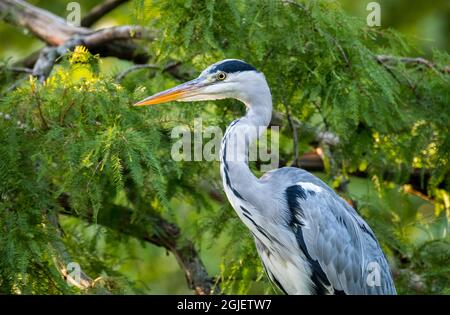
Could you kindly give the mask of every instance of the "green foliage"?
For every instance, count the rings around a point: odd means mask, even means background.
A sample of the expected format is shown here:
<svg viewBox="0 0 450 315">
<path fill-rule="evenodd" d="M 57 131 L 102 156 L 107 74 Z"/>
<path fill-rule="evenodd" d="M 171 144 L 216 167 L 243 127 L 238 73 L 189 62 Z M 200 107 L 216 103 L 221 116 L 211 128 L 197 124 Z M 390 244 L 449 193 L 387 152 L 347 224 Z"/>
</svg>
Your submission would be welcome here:
<svg viewBox="0 0 450 315">
<path fill-rule="evenodd" d="M 448 264 L 444 262 L 450 257 L 450 245 L 448 237 L 448 213 L 443 212 L 435 214 L 432 207 L 426 204 L 419 205 L 417 200 L 413 200 L 403 192 L 390 188 L 383 190 L 381 196 L 369 200 L 365 198 L 360 199 L 360 208 L 362 213 L 368 220 L 382 242 L 385 250 L 392 257 L 397 257 L 396 261 L 391 261 L 395 266 L 397 288 L 400 294 L 415 294 L 419 293 L 448 294 L 450 281 Z"/>
<path fill-rule="evenodd" d="M 2 285 L 6 292 L 44 292 L 45 285 L 34 287 L 44 276 L 55 282 L 55 292 L 64 292 L 68 290 L 57 271 L 48 269 L 53 265 L 51 250 L 57 250 L 47 243 L 58 236 L 45 214 L 61 209 L 58 200 L 62 193 L 69 195 L 69 206 L 78 216 L 87 218 L 92 215 L 94 223 L 105 204 L 114 201 L 124 204 L 144 202 L 161 211 L 169 209 L 168 183 L 180 178 L 185 169 L 166 159 L 171 141 L 166 129 L 155 127 L 161 118 L 156 112 L 145 110 L 138 111 L 130 107 L 133 100 L 143 96 L 143 91 L 129 92 L 109 78 L 96 74 L 97 65 L 91 64 L 95 58 L 82 48 L 77 48 L 43 85 L 30 78 L 28 83 L 2 99 L 0 164 L 2 185 L 1 190 L 2 238 L 2 272 L 6 273 Z M 135 212 L 132 220 L 138 220 L 144 213 Z M 9 287 L 4 283 L 8 278 L 11 283 Z"/>
<path fill-rule="evenodd" d="M 333 153 L 333 160 L 340 170 L 330 169 L 331 175 L 336 172 L 346 174 L 360 170 L 367 171 L 381 189 L 393 182 L 403 185 L 416 168 L 426 169 L 431 175 L 428 188 L 429 195 L 435 197 L 442 193 L 448 198 L 449 180 L 441 185 L 445 190 L 437 188 L 449 171 L 449 77 L 439 70 L 450 63 L 449 55 L 434 51 L 435 68 L 398 63 L 382 65 L 376 59 L 377 54 L 406 56 L 412 51 L 402 36 L 391 30 L 383 31 L 365 26 L 364 22 L 344 14 L 336 2 L 293 3 L 278 1 L 211 1 L 207 2 L 153 1 L 151 7 L 163 12 L 172 12 L 173 19 L 152 19 L 150 26 L 164 30 L 160 40 L 151 45 L 158 53 L 155 60 L 162 62 L 172 58 L 183 61 L 190 60 L 194 68 L 202 68 L 215 61 L 224 58 L 239 58 L 248 61 L 265 73 L 271 87 L 275 106 L 279 111 L 284 111 L 284 104 L 289 104 L 292 114 L 307 124 L 339 135 L 340 143 Z M 441 222 L 445 232 L 428 240 L 433 243 L 435 239 L 447 240 L 449 208 L 436 198 L 435 206 L 446 210 L 436 211 L 435 220 Z M 412 259 L 418 264 L 411 268 L 428 279 L 426 265 L 432 261 L 425 262 L 415 253 Z M 418 245 L 412 243 L 410 236 L 392 238 L 397 242 L 412 244 L 402 255 L 412 255 Z M 377 226 L 392 226 L 391 219 L 370 219 L 376 215 L 371 210 L 366 217 Z M 230 270 L 239 269 L 241 276 L 249 273 L 243 265 L 241 259 L 227 266 Z M 384 235 L 380 227 L 378 237 L 387 246 L 394 246 L 389 235 Z M 386 214 L 391 214 L 398 206 L 392 200 L 384 205 Z M 444 278 L 444 286 L 435 288 L 430 285 L 424 291 L 439 292 L 449 285 Z M 298 146 L 309 151 L 308 137 L 304 137 Z M 414 224 L 423 225 L 422 217 L 418 214 L 413 217 Z M 241 258 L 249 250 L 245 242 L 241 246 Z M 285 127 L 283 136 L 291 138 L 290 129 Z M 214 216 L 211 222 L 224 222 Z M 399 292 L 412 292 L 407 288 Z M 377 208 L 374 200 L 371 209 Z M 442 254 L 448 258 L 448 250 Z M 433 270 L 440 269 L 435 263 Z M 445 247 L 448 241 L 443 241 Z"/>
<path fill-rule="evenodd" d="M 122 245 L 130 250 L 138 246 L 116 231 L 95 225 L 102 212 L 113 220 L 115 213 L 109 210 L 111 204 L 130 207 L 134 214 L 121 225 L 136 224 L 145 231 L 158 229 L 143 218 L 148 214 L 156 212 L 179 223 L 199 247 L 205 245 L 202 256 L 219 243 L 223 250 L 220 263 L 210 267 L 226 293 L 274 293 L 263 272 L 250 234 L 239 221 L 228 204 L 214 201 L 208 190 L 220 186 L 217 162 L 175 162 L 170 157 L 172 127 L 182 124 L 192 127 L 194 117 L 201 116 L 209 123 L 224 126 L 245 110 L 239 103 L 229 100 L 206 104 L 176 105 L 144 109 L 131 108 L 134 101 L 177 83 L 167 72 L 136 71 L 130 74 L 119 84 L 102 63 L 107 62 L 79 47 L 64 58 L 44 84 L 28 79 L 12 92 L 5 92 L 16 77 L 2 66 L 0 89 L 4 93 L 0 101 L 0 230 L 0 289 L 2 293 L 76 293 L 80 291 L 67 286 L 55 267 L 54 260 L 65 255 L 54 242 L 62 240 L 75 261 L 81 262 L 85 272 L 105 278 L 101 285 L 114 292 L 147 292 L 120 272 Z M 182 68 L 191 76 L 211 63 L 224 58 L 238 58 L 246 60 L 265 73 L 271 87 L 276 110 L 284 112 L 287 104 L 293 116 L 302 121 L 299 147 L 303 154 L 311 149 L 311 137 L 307 128 L 333 132 L 340 138 L 339 144 L 326 159 L 335 165 L 327 168 L 327 180 L 365 170 L 377 189 L 377 193 L 354 195 L 361 213 L 373 228 L 392 264 L 399 293 L 450 293 L 448 219 L 450 215 L 449 178 L 450 135 L 449 76 L 441 71 L 450 61 L 449 54 L 435 51 L 432 56 L 435 67 L 397 62 L 381 65 L 376 59 L 377 54 L 408 56 L 413 48 L 395 31 L 368 28 L 362 20 L 347 16 L 336 1 L 295 2 L 291 1 L 161 1 L 136 1 L 136 20 L 160 31 L 160 37 L 149 45 L 154 54 L 150 62 L 163 65 L 174 60 L 182 62 Z M 427 202 L 412 201 L 404 185 L 415 168 L 427 171 Z M 78 218 L 93 223 L 94 229 L 87 232 L 80 220 L 63 220 L 66 237 L 62 238 L 49 216 L 65 211 L 62 206 L 71 208 Z M 281 130 L 280 155 L 292 160 L 292 133 L 286 122 Z M 68 205 L 61 205 L 61 194 L 69 195 Z M 419 277 L 419 285 L 411 280 Z"/>
</svg>

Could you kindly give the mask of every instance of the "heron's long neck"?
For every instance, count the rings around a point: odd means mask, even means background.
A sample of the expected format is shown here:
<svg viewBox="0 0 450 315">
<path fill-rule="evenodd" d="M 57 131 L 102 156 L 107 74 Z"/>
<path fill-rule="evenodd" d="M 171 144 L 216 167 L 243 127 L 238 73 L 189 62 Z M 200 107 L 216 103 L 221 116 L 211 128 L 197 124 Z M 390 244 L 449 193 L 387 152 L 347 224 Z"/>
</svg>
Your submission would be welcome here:
<svg viewBox="0 0 450 315">
<path fill-rule="evenodd" d="M 222 141 L 220 157 L 221 157 L 221 172 L 224 184 L 237 198 L 245 199 L 245 196 L 254 193 L 255 186 L 258 184 L 258 180 L 249 169 L 248 161 L 249 146 L 265 131 L 270 121 L 272 112 L 272 101 L 270 92 L 267 88 L 267 93 L 262 93 L 252 98 L 252 103 L 247 105 L 248 109 L 246 115 L 232 122 L 228 127 Z"/>
</svg>

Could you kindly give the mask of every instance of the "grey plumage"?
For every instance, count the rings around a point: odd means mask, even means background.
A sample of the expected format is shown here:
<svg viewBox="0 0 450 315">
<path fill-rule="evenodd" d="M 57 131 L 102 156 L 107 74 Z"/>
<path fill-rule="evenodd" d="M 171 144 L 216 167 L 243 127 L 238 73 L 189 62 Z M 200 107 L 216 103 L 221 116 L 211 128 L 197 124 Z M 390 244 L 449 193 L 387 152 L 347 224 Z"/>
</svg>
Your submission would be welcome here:
<svg viewBox="0 0 450 315">
<path fill-rule="evenodd" d="M 231 204 L 242 221 L 252 233 L 263 265 L 270 279 L 286 294 L 396 294 L 395 288 L 387 261 L 372 230 L 353 208 L 317 177 L 301 169 L 289 167 L 280 168 L 266 173 L 259 179 L 254 176 L 248 166 L 248 149 L 250 144 L 260 136 L 261 130 L 266 128 L 270 121 L 272 110 L 272 97 L 264 75 L 241 60 L 225 60 L 209 67 L 196 79 L 173 89 L 152 96 L 136 105 L 154 104 L 171 100 L 192 101 L 232 98 L 242 101 L 247 107 L 247 115 L 230 123 L 222 140 L 221 151 L 221 173 L 225 192 Z"/>
</svg>

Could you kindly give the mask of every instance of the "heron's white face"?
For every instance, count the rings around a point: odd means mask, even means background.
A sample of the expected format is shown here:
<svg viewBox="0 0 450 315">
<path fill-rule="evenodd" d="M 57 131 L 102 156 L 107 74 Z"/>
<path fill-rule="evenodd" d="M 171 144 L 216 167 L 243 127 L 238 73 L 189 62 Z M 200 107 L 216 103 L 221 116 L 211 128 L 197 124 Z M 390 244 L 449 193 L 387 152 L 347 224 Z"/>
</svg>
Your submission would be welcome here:
<svg viewBox="0 0 450 315">
<path fill-rule="evenodd" d="M 253 99 L 259 95 L 268 91 L 267 83 L 263 74 L 244 62 L 237 60 L 224 60 L 209 67 L 201 73 L 199 77 L 195 79 L 170 89 L 151 96 L 135 104 L 135 106 L 140 106 L 158 104 L 173 101 L 203 101 L 230 98 L 234 98 L 248 104 L 250 99 Z"/>
</svg>

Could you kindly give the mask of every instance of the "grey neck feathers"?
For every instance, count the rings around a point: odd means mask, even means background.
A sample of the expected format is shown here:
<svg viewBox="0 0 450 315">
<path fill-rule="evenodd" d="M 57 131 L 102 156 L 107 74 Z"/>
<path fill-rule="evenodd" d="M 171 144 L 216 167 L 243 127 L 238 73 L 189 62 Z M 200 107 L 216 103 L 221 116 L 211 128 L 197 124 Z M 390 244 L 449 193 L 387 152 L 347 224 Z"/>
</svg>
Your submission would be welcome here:
<svg viewBox="0 0 450 315">
<path fill-rule="evenodd" d="M 224 184 L 239 198 L 245 199 L 247 195 L 251 195 L 259 183 L 259 179 L 255 177 L 249 168 L 248 163 L 249 146 L 258 138 L 263 134 L 270 122 L 272 111 L 272 99 L 270 93 L 267 87 L 267 92 L 252 96 L 251 101 L 245 101 L 247 108 L 247 112 L 245 116 L 235 121 L 229 125 L 222 140 L 221 151 L 220 155 L 221 161 L 221 172 Z"/>
</svg>

